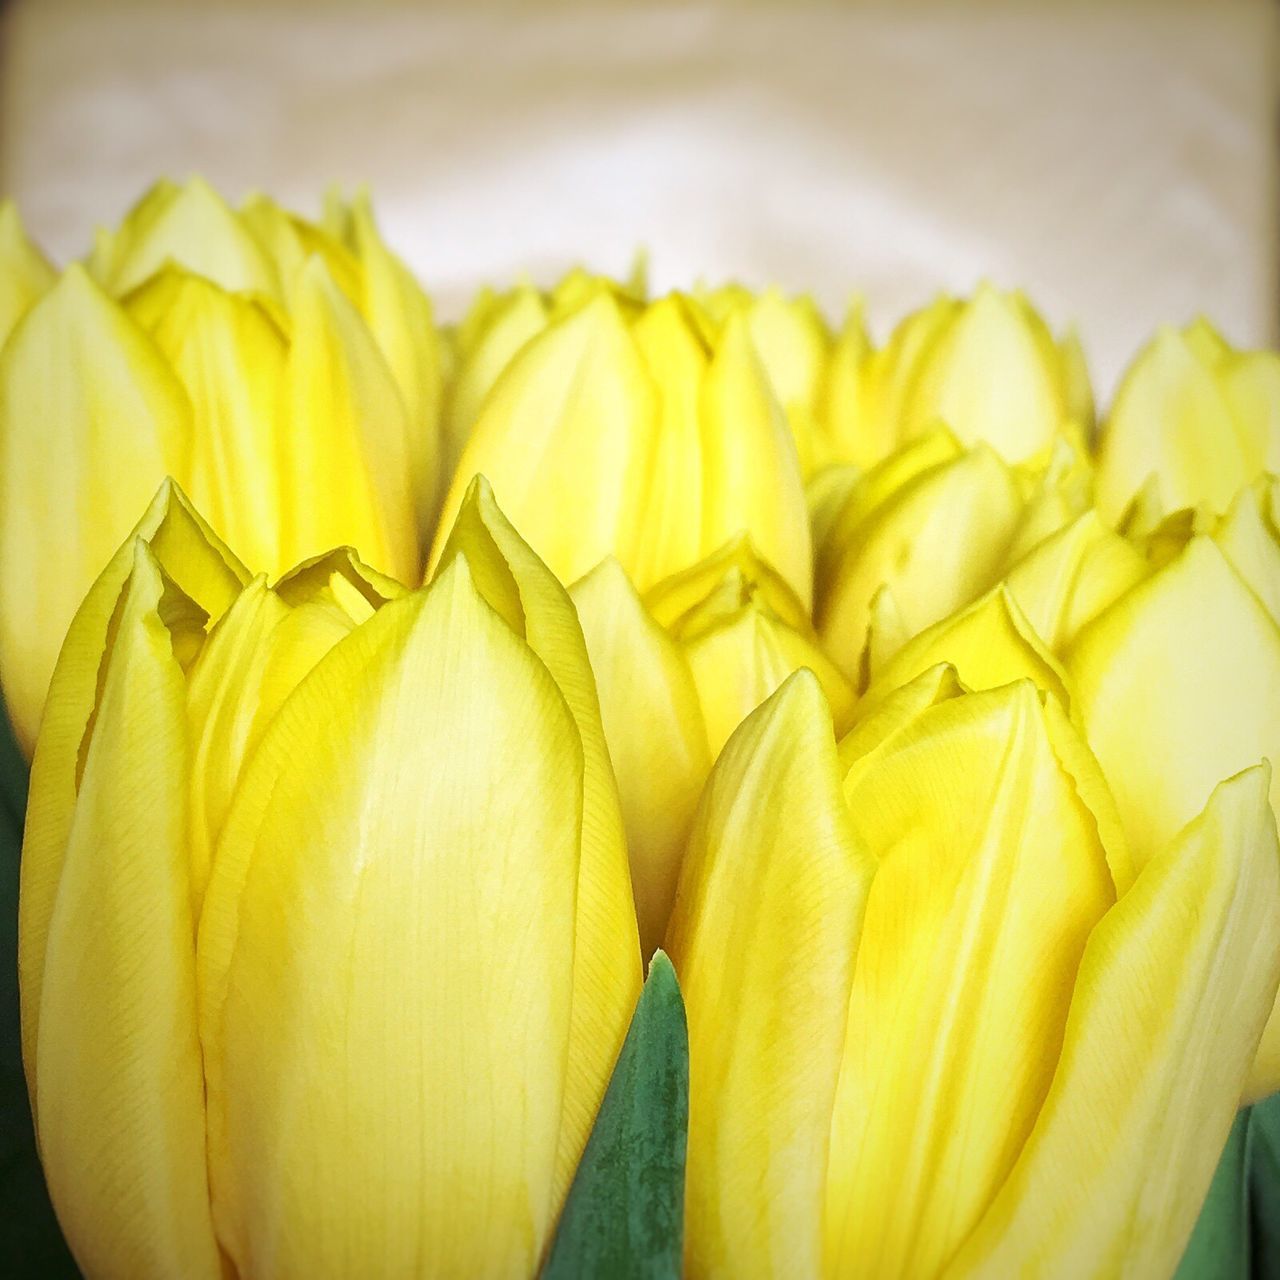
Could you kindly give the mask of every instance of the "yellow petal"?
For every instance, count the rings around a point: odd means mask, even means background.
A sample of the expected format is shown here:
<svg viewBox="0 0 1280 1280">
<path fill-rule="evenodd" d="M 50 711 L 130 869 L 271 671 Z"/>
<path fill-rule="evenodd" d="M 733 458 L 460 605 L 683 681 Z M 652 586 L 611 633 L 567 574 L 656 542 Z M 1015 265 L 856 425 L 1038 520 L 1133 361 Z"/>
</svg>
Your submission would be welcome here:
<svg viewBox="0 0 1280 1280">
<path fill-rule="evenodd" d="M 1080 967 L 1057 1073 L 1031 1136 L 1003 1190 L 947 1274 L 1041 1277 L 1171 1275 L 1186 1245 L 1234 1117 L 1244 1079 L 1280 976 L 1280 861 L 1264 769 L 1255 768 L 1217 787 L 1203 813 L 1145 867 L 1133 887 L 1094 929 Z"/>
<path fill-rule="evenodd" d="M 925 710 L 911 727 L 852 765 L 844 789 L 855 832 L 880 864 L 867 901 L 834 1114 L 826 1196 L 826 1274 L 935 1275 L 983 1213 L 1017 1158 L 1051 1081 L 1074 974 L 1090 930 L 1114 899 L 1112 881 L 1092 817 L 1058 758 L 1044 708 L 1029 681 L 949 700 Z"/>
<path fill-rule="evenodd" d="M 1073 706 L 1068 677 L 1059 662 L 1047 649 L 1003 583 L 981 598 L 916 635 L 880 667 L 872 667 L 872 682 L 864 697 L 863 709 L 870 709 L 888 692 L 903 685 L 939 663 L 952 664 L 964 684 L 972 690 L 989 689 L 1026 677 L 1040 688 L 1054 695 L 1065 709 Z"/>
<path fill-rule="evenodd" d="M 359 305 L 362 299 L 363 287 L 362 272 L 354 254 L 344 241 L 290 212 L 262 193 L 252 193 L 244 202 L 238 214 L 239 220 L 253 235 L 273 262 L 285 298 L 290 297 L 310 259 L 317 255 L 321 257 L 334 281 L 352 302 Z"/>
<path fill-rule="evenodd" d="M 241 1275 L 528 1275 L 535 1270 L 554 1218 L 553 1188 L 570 1040 L 584 761 L 574 720 L 547 669 L 481 597 L 459 555 L 431 586 L 390 604 L 331 653 L 283 709 L 256 754 L 219 848 L 200 933 L 213 1181 L 219 1236 Z"/>
<path fill-rule="evenodd" d="M 1195 537 L 1178 558 L 1117 601 L 1079 634 L 1063 660 L 1077 688 L 1079 709 L 1089 741 L 1113 790 L 1137 866 L 1141 867 L 1197 813 L 1218 781 L 1264 758 L 1280 758 L 1280 629 L 1207 537 Z M 1280 784 L 1275 784 L 1274 800 L 1280 803 Z"/>
<path fill-rule="evenodd" d="M 283 392 L 288 344 L 262 307 L 245 296 L 230 294 L 202 277 L 167 266 L 125 300 L 126 309 L 152 339 L 182 383 L 192 407 L 193 447 L 189 484 L 193 502 L 223 532 L 251 566 L 275 573 L 287 566 L 282 545 L 282 486 L 292 478 L 281 476 L 279 462 L 283 450 Z"/>
<path fill-rule="evenodd" d="M 609 1074 L 626 1033 L 642 982 L 638 935 L 622 814 L 601 720 L 600 704 L 581 628 L 568 593 L 522 539 L 497 506 L 491 488 L 480 478 L 470 489 L 441 559 L 442 571 L 456 555 L 465 555 L 475 584 L 489 605 L 525 640 L 549 670 L 574 715 L 584 751 L 582 853 L 577 896 L 573 1023 L 560 1152 L 556 1172 L 557 1197 L 567 1189 L 584 1147 Z"/>
<path fill-rule="evenodd" d="M 1149 574 L 1147 563 L 1134 546 L 1105 525 L 1096 513 L 1090 510 L 1040 544 L 1012 567 L 1006 580 L 1008 590 L 1031 625 L 1051 651 L 1060 653 L 1085 624 Z"/>
<path fill-rule="evenodd" d="M 1265 480 L 1242 489 L 1211 536 L 1230 564 L 1260 599 L 1273 619 L 1280 625 L 1280 531 L 1275 522 Z"/>
<path fill-rule="evenodd" d="M 277 299 L 281 294 L 280 278 L 266 252 L 221 196 L 203 179 L 196 176 L 180 187 L 161 183 L 131 211 L 112 238 L 110 257 L 97 263 L 103 287 L 117 296 L 123 295 L 172 262 L 233 292 L 258 292 Z"/>
<path fill-rule="evenodd" d="M 221 1269 L 209 1208 L 201 1054 L 196 1032 L 194 931 L 185 845 L 186 740 L 183 713 L 183 677 L 163 615 L 166 586 L 159 565 L 142 540 L 136 541 L 130 579 L 121 598 L 92 725 L 79 751 L 73 815 L 65 825 L 65 844 L 52 851 L 42 807 L 32 806 L 25 859 L 54 853 L 59 863 L 52 897 L 39 896 L 43 919 L 33 920 L 24 884 L 21 925 L 27 949 L 44 942 L 38 977 L 23 972 L 24 1007 L 38 1001 L 39 1037 L 27 1061 L 44 1171 L 67 1242 L 86 1275 L 220 1277 Z"/>
<path fill-rule="evenodd" d="M 492 298 L 482 312 L 478 310 L 483 294 L 474 309 L 475 336 L 460 334 L 460 365 L 450 387 L 444 422 L 444 451 L 443 474 L 446 480 L 453 475 L 487 397 L 500 376 L 512 362 L 519 351 L 548 325 L 548 311 L 540 293 L 531 286 L 521 286 L 500 300 Z"/>
<path fill-rule="evenodd" d="M 790 626 L 799 629 L 808 626 L 808 611 L 791 586 L 757 552 L 749 536 L 742 534 L 731 539 L 696 564 L 665 579 L 650 590 L 645 597 L 646 606 L 660 624 L 676 635 L 684 634 L 690 623 L 717 592 L 728 591 L 739 597 L 739 603 L 755 598 Z"/>
<path fill-rule="evenodd" d="M 647 309 L 632 328 L 633 338 L 653 381 L 657 397 L 658 422 L 652 446 L 642 468 L 637 466 L 632 482 L 644 488 L 640 508 L 646 514 L 623 551 L 635 582 L 641 590 L 698 561 L 703 554 L 703 494 L 709 478 L 704 474 L 701 415 L 702 390 L 711 358 L 690 317 L 688 305 L 673 293 Z"/>
<path fill-rule="evenodd" d="M 983 284 L 935 337 L 919 361 L 918 370 L 904 412 L 904 426 L 908 439 L 942 420 L 965 446 L 986 443 L 1008 461 L 1022 461 L 1046 450 L 1065 418 L 1062 376 L 1042 342 L 1043 323 L 1020 297 Z"/>
<path fill-rule="evenodd" d="M 689 825 L 711 763 L 697 689 L 681 649 L 649 615 L 624 570 L 613 560 L 606 560 L 570 590 L 583 630 L 599 694 L 604 731 L 618 787 L 626 833 L 642 954 L 648 956 L 661 944 L 674 895 Z"/>
<path fill-rule="evenodd" d="M 408 415 L 410 484 L 416 503 L 420 539 L 424 544 L 433 532 L 443 482 L 440 434 L 440 409 L 442 381 L 439 347 L 431 301 L 402 262 L 386 245 L 376 225 L 367 192 L 358 193 L 352 207 L 353 242 L 364 271 L 363 309 L 371 332 L 395 378 Z"/>
<path fill-rule="evenodd" d="M 603 294 L 556 323 L 524 347 L 491 392 L 462 457 L 443 509 L 431 563 L 436 564 L 473 477 L 480 473 L 490 481 L 500 503 L 531 546 L 562 581 L 574 581 L 608 555 L 620 551 L 640 522 L 639 495 L 629 481 L 632 468 L 651 448 L 656 410 L 654 389 L 613 299 Z"/>
<path fill-rule="evenodd" d="M 81 766 L 81 751 L 94 719 L 103 662 L 119 598 L 133 568 L 135 540 L 148 542 L 165 575 L 213 621 L 229 607 L 249 576 L 172 483 L 165 481 L 134 530 L 93 585 L 72 621 L 51 682 L 48 706 L 32 766 L 23 853 L 19 961 L 23 991 L 22 1024 L 24 1062 L 35 1062 L 45 945 L 64 854 L 72 830 Z"/>
<path fill-rule="evenodd" d="M 0 348 L 23 315 L 54 283 L 56 273 L 39 249 L 27 238 L 16 207 L 11 200 L 0 200 Z"/>
<path fill-rule="evenodd" d="M 1091 440 L 1095 426 L 1095 404 L 1087 362 L 1077 331 L 1073 327 L 1068 329 L 1058 344 L 1064 383 L 1065 405 L 1067 416 L 1080 428 L 1086 440 Z"/>
<path fill-rule="evenodd" d="M 1184 334 L 1166 327 L 1138 354 L 1119 387 L 1100 439 L 1096 492 L 1098 511 L 1115 524 L 1149 477 L 1154 477 L 1163 511 L 1168 512 L 1205 502 L 1219 512 L 1225 509 L 1238 489 L 1255 476 L 1263 464 L 1248 436 L 1242 436 L 1216 370 L 1206 363 Z"/>
<path fill-rule="evenodd" d="M 771 695 L 794 672 L 804 667 L 816 675 L 830 704 L 830 711 L 839 730 L 850 720 L 855 699 L 854 689 L 808 634 L 790 628 L 765 607 L 748 601 L 708 625 L 686 634 L 682 644 L 697 688 L 713 759 L 744 718 Z"/>
<path fill-rule="evenodd" d="M 72 266 L 26 317 L 0 355 L 0 560 L 0 660 L 5 696 L 18 740 L 26 755 L 32 750 L 54 661 L 75 609 L 166 475 L 187 476 L 191 457 L 190 411 L 181 386 L 147 336 L 93 284 L 80 266 Z"/>
<path fill-rule="evenodd" d="M 1021 501 L 1014 475 L 1002 461 L 984 445 L 948 462 L 941 462 L 918 473 L 878 504 L 871 504 L 855 490 L 849 507 L 870 506 L 860 518 L 841 516 L 820 569 L 815 621 L 825 649 L 852 680 L 860 677 L 873 597 L 887 583 L 908 634 L 915 634 L 978 596 L 995 582 L 1021 513 Z M 863 481 L 872 491 L 880 487 L 882 479 L 873 471 Z"/>
<path fill-rule="evenodd" d="M 800 467 L 793 440 L 752 348 L 741 316 L 730 318 L 709 367 L 703 393 L 703 547 L 710 551 L 740 532 L 748 532 L 758 553 L 780 573 L 807 607 L 813 597 L 813 553 Z"/>
<path fill-rule="evenodd" d="M 874 867 L 853 836 L 841 797 L 830 720 L 815 678 L 803 671 L 792 677 L 733 737 L 713 770 L 692 835 L 666 947 L 679 975 L 688 1017 L 690 1048 L 690 1121 L 686 1186 L 685 1267 L 690 1276 L 766 1277 L 820 1274 L 822 1249 L 822 1193 L 831 1107 L 844 1034 L 844 1018 L 863 907 Z"/>
<path fill-rule="evenodd" d="M 340 544 L 352 544 L 371 565 L 405 583 L 417 582 L 421 569 L 415 506 L 409 483 L 411 446 L 404 406 L 391 374 L 368 329 L 317 258 L 303 272 L 293 303 L 294 334 L 286 372 L 288 420 L 283 486 L 288 499 L 285 562 L 291 564 Z"/>
<path fill-rule="evenodd" d="M 1221 370 L 1225 393 L 1234 415 L 1252 466 L 1275 474 L 1280 473 L 1280 353 L 1267 350 L 1250 352 L 1230 352 Z"/>
<path fill-rule="evenodd" d="M 872 350 L 859 301 L 852 306 L 841 331 L 834 342 L 824 376 L 819 407 L 819 417 L 823 427 L 823 462 L 868 468 L 880 462 L 893 448 L 897 436 L 888 433 L 886 422 L 875 423 L 870 406 L 869 371 Z"/>
</svg>

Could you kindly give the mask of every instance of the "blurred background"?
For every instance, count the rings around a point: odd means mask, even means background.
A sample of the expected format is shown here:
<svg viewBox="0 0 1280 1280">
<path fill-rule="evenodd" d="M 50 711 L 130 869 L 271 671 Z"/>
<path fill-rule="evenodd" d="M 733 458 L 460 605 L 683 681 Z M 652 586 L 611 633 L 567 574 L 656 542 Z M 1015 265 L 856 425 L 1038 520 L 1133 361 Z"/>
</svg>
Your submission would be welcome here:
<svg viewBox="0 0 1280 1280">
<path fill-rule="evenodd" d="M 1277 330 L 1277 7 L 1268 0 L 1111 0 L 1110 4 L 1004 0 L 991 3 L 669 3 L 412 4 L 388 0 L 224 0 L 191 5 L 165 0 L 11 0 L 0 12 L 0 193 L 15 197 L 34 237 L 60 260 L 85 252 L 95 223 L 113 223 L 155 177 L 202 172 L 234 200 L 256 187 L 311 213 L 328 183 L 369 183 L 388 238 L 426 282 L 445 319 L 455 318 L 476 286 L 526 272 L 547 283 L 573 263 L 624 275 L 638 247 L 648 249 L 654 288 L 731 278 L 811 292 L 834 319 L 860 289 L 875 333 L 940 289 L 968 290 L 981 278 L 1024 287 L 1056 323 L 1077 320 L 1103 397 L 1128 357 L 1157 324 L 1207 313 L 1236 345 L 1272 344 Z"/>
</svg>

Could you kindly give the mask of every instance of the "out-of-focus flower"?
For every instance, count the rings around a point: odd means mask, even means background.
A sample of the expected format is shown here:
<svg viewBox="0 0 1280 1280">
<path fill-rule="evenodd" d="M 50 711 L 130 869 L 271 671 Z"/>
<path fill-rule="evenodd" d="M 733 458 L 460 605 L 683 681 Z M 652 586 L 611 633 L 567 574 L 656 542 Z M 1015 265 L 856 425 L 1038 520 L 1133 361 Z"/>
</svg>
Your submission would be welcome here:
<svg viewBox="0 0 1280 1280">
<path fill-rule="evenodd" d="M 304 565 L 272 589 L 248 576 L 168 484 L 78 611 L 59 662 L 34 763 L 23 869 L 20 930 L 24 1054 L 42 1159 L 61 1224 L 86 1275 L 221 1277 L 224 1254 L 239 1275 L 535 1274 L 640 989 L 639 957 L 622 828 L 585 650 L 569 598 L 478 488 L 468 495 L 434 583 L 410 593 L 339 552 Z"/>
<path fill-rule="evenodd" d="M 731 316 L 712 347 L 677 294 L 642 308 L 624 307 L 609 290 L 597 290 L 519 349 L 484 400 L 447 497 L 433 561 L 472 475 L 485 474 L 515 525 L 563 581 L 573 582 L 612 554 L 641 591 L 701 560 L 742 531 L 806 603 L 811 593 L 812 552 L 796 449 L 741 316 Z"/>
<path fill-rule="evenodd" d="M 1100 434 L 1096 500 L 1102 516 L 1117 523 L 1136 498 L 1163 514 L 1204 504 L 1221 513 L 1240 489 L 1265 471 L 1280 472 L 1280 355 L 1270 351 L 1237 351 L 1204 319 L 1181 330 L 1165 326 L 1137 356 L 1122 381 Z"/>
<path fill-rule="evenodd" d="M 34 302 L 50 288 L 56 276 L 54 269 L 36 246 L 28 239 L 16 207 L 11 200 L 0 201 L 0 349 L 13 328 Z"/>
<path fill-rule="evenodd" d="M 892 693 L 837 746 L 816 680 L 799 672 L 740 728 L 713 769 L 694 826 L 668 938 L 688 1008 L 692 1059 L 685 1265 L 690 1276 L 1168 1274 L 1177 1264 L 1213 1173 L 1280 978 L 1280 858 L 1263 765 L 1216 786 L 1201 812 L 1154 851 L 1136 875 L 1121 838 L 1100 821 L 1089 800 L 1096 764 L 1057 703 L 1027 680 L 968 694 L 944 665 Z"/>
<path fill-rule="evenodd" d="M 863 476 L 853 475 L 828 496 L 816 558 L 814 621 L 825 648 L 851 680 L 864 685 L 873 671 L 915 634 L 967 604 L 996 582 L 1010 563 L 1086 509 L 1088 502 L 1087 465 L 1061 440 L 1045 468 L 1009 465 L 986 443 L 965 449 L 950 431 L 939 428 L 906 445 Z"/>
<path fill-rule="evenodd" d="M 1056 341 L 1044 321 L 1020 292 L 1004 292 L 984 283 L 966 300 L 943 296 L 900 322 L 884 347 L 868 355 L 856 327 L 851 333 L 839 404 L 832 404 L 828 435 L 844 442 L 838 460 L 868 466 L 942 423 L 965 445 L 987 444 L 1008 463 L 1043 457 L 1064 430 L 1087 436 L 1093 421 L 1092 396 L 1082 354 L 1074 333 Z"/>
<path fill-rule="evenodd" d="M 352 543 L 377 568 L 409 583 L 420 576 L 423 526 L 434 518 L 438 381 L 429 303 L 378 237 L 364 199 L 350 208 L 350 242 L 336 240 L 260 198 L 234 214 L 208 186 L 196 180 L 180 188 L 160 183 L 114 233 L 101 233 L 88 267 L 70 266 L 16 326 L 0 356 L 0 553 L 7 567 L 0 588 L 0 656 L 5 694 L 20 742 L 30 753 L 57 649 L 79 601 L 163 476 L 177 477 L 219 531 L 249 562 L 276 572 L 338 543 Z"/>
<path fill-rule="evenodd" d="M 854 702 L 854 689 L 821 650 L 802 604 L 787 583 L 756 555 L 748 539 L 740 536 L 698 565 L 659 584 L 642 599 L 618 562 L 608 558 L 571 588 L 586 640 L 600 695 L 605 731 L 622 801 L 643 950 L 648 954 L 662 941 L 692 815 L 712 761 L 738 724 L 802 666 L 816 672 L 840 722 L 849 720 Z"/>
</svg>

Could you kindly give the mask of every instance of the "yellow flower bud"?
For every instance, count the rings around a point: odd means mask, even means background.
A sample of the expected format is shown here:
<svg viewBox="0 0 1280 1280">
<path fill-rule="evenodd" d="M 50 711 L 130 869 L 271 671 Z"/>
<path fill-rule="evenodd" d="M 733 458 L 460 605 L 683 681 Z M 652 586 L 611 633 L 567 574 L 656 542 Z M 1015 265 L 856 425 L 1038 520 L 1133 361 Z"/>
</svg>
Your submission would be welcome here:
<svg viewBox="0 0 1280 1280">
<path fill-rule="evenodd" d="M 1280 354 L 1233 350 L 1203 319 L 1181 331 L 1165 326 L 1135 358 L 1117 392 L 1100 436 L 1096 499 L 1102 516 L 1117 523 L 1146 486 L 1152 490 L 1143 500 L 1163 514 L 1204 503 L 1220 514 L 1239 490 L 1266 470 L 1280 473 Z"/>
<path fill-rule="evenodd" d="M 1280 849 L 1266 799 L 1264 766 L 1218 785 L 1202 811 L 1134 876 L 1095 809 L 1097 767 L 1054 700 L 1026 680 L 970 694 L 941 666 L 887 696 L 836 750 L 815 680 L 798 673 L 739 728 L 714 768 L 696 819 L 667 941 L 688 1006 L 691 1063 L 685 1270 L 692 1275 L 1168 1274 L 1177 1263 L 1200 1210 L 1280 977 Z"/>
<path fill-rule="evenodd" d="M 117 233 L 101 233 L 88 270 L 74 265 L 27 311 L 0 355 L 0 553 L 14 569 L 0 589 L 0 668 L 19 743 L 30 753 L 55 656 L 76 605 L 161 479 L 173 475 L 249 564 L 275 574 L 338 543 L 354 544 L 374 567 L 409 583 L 420 578 L 423 530 L 435 520 L 439 371 L 429 303 L 380 240 L 363 197 L 351 210 L 352 244 L 345 246 L 259 197 L 237 215 L 205 184 L 195 179 L 182 188 L 160 183 L 128 216 Z"/>
<path fill-rule="evenodd" d="M 472 476 L 483 473 L 522 534 L 563 581 L 573 582 L 612 554 L 641 591 L 697 562 L 742 531 L 806 602 L 810 598 L 811 547 L 798 463 L 789 431 L 754 352 L 742 316 L 730 316 L 717 343 L 710 347 L 691 320 L 686 304 L 675 294 L 643 309 L 624 308 L 608 290 L 592 290 L 587 299 L 523 346 L 485 399 L 446 501 L 432 562 Z"/>
<path fill-rule="evenodd" d="M 271 588 L 247 576 L 169 484 L 76 614 L 54 678 L 33 768 L 20 923 L 24 1056 L 49 1190 L 75 1257 L 87 1275 L 298 1276 L 357 1270 L 535 1275 L 617 1054 L 640 986 L 639 953 L 620 815 L 585 646 L 568 596 L 477 486 L 466 498 L 433 585 L 409 593 L 341 551 L 309 562 Z"/>
<path fill-rule="evenodd" d="M 966 447 L 984 442 L 1009 463 L 1044 456 L 1068 423 L 1085 433 L 1092 429 L 1092 401 L 1082 355 L 1073 335 L 1057 343 L 1043 320 L 1020 292 L 1005 292 L 983 283 L 968 301 L 943 297 L 901 322 L 884 348 L 876 353 L 867 374 L 871 406 L 867 430 L 873 452 L 863 463 L 874 461 L 889 449 L 944 423 Z"/>
</svg>

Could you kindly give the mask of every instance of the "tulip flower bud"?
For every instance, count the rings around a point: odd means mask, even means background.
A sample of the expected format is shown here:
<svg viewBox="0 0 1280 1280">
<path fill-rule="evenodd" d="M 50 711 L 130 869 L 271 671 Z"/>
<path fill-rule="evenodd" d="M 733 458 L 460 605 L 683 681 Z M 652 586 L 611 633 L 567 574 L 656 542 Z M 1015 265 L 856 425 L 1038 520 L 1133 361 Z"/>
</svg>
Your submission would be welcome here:
<svg viewBox="0 0 1280 1280">
<path fill-rule="evenodd" d="M 722 329 L 732 315 L 740 315 L 775 397 L 785 413 L 796 447 L 802 475 L 807 477 L 827 460 L 818 417 L 833 340 L 826 322 L 810 297 L 787 298 L 775 287 L 756 294 L 738 285 L 696 294 L 697 301 L 717 329 Z"/>
<path fill-rule="evenodd" d="M 56 274 L 41 252 L 27 237 L 13 201 L 3 200 L 0 204 L 0 348 L 2 348 L 10 332 L 34 302 L 52 286 Z"/>
<path fill-rule="evenodd" d="M 884 441 L 883 451 L 913 439 L 943 422 L 965 447 L 984 442 L 1009 463 L 1042 457 L 1068 423 L 1086 434 L 1092 429 L 1092 400 L 1082 354 L 1073 334 L 1056 343 L 1046 324 L 1020 292 L 1005 293 L 985 283 L 966 301 L 943 297 L 901 322 L 884 348 L 874 355 L 868 373 L 872 409 L 867 433 L 872 441 Z"/>
<path fill-rule="evenodd" d="M 700 564 L 659 584 L 642 600 L 620 565 L 608 559 L 571 588 L 600 692 L 605 729 L 625 818 L 642 944 L 646 955 L 660 944 L 667 922 L 691 819 L 710 765 L 737 725 L 795 671 L 805 666 L 817 675 L 839 724 L 848 723 L 854 703 L 853 689 L 819 648 L 804 608 L 788 585 L 756 555 L 748 539 L 739 537 Z"/>
<path fill-rule="evenodd" d="M 730 318 L 718 343 L 710 348 L 690 319 L 686 305 L 674 295 L 630 315 L 608 291 L 598 291 L 523 347 L 487 397 L 453 480 L 432 560 L 472 475 L 483 472 L 524 536 L 563 581 L 573 582 L 610 554 L 618 559 L 640 591 L 700 560 L 742 531 L 805 601 L 810 594 L 811 550 L 795 448 L 739 315 Z"/>
<path fill-rule="evenodd" d="M 971 1275 L 1170 1273 L 1183 1251 L 1234 1115 L 1243 1081 L 1280 978 L 1280 848 L 1267 806 L 1265 766 L 1218 785 L 1202 812 L 1132 878 L 1092 808 L 1086 749 L 1052 699 L 1025 681 L 970 694 L 941 666 L 886 696 L 833 752 L 830 724 L 811 676 L 797 674 L 739 728 L 713 769 L 696 818 L 667 941 L 687 1003 L 691 1055 L 686 1267 L 690 1274 Z"/>
<path fill-rule="evenodd" d="M 76 605 L 163 476 L 175 476 L 248 562 L 276 573 L 335 544 L 354 543 L 375 567 L 409 583 L 421 574 L 421 522 L 434 518 L 436 389 L 429 304 L 378 238 L 366 201 L 356 202 L 351 250 L 259 198 L 248 215 L 236 215 L 203 183 L 157 186 L 115 232 L 102 234 L 90 266 L 95 277 L 121 296 L 118 302 L 77 265 L 29 309 L 0 356 L 0 483 L 7 491 L 0 520 L 0 552 L 11 565 L 26 564 L 40 547 L 40 572 L 9 574 L 0 590 L 0 668 L 19 743 L 30 754 L 54 658 Z"/>
<path fill-rule="evenodd" d="M 342 551 L 309 562 L 271 588 L 247 575 L 168 484 L 77 612 L 55 674 L 32 774 L 20 922 L 24 1057 L 49 1190 L 73 1252 L 85 1273 L 147 1277 L 244 1275 L 536 1274 L 640 988 L 639 956 L 622 827 L 585 646 L 566 593 L 502 518 L 483 484 L 468 495 L 432 586 L 409 593 Z"/>
<path fill-rule="evenodd" d="M 1101 515 L 1115 524 L 1146 485 L 1154 488 L 1145 500 L 1163 514 L 1204 503 L 1220 514 L 1240 489 L 1265 471 L 1280 472 L 1280 354 L 1264 351 L 1249 352 L 1232 349 L 1203 319 L 1185 329 L 1162 328 L 1131 364 L 1117 392 L 1100 437 L 1096 498 Z"/>
<path fill-rule="evenodd" d="M 995 583 L 1030 514 L 1038 510 L 1028 478 L 1006 464 L 985 444 L 965 452 L 949 432 L 935 431 L 900 450 L 853 484 L 835 516 L 826 517 L 827 533 L 817 555 L 815 624 L 824 647 L 851 681 L 865 683 L 871 668 L 887 659 L 907 639 L 967 603 Z"/>
</svg>

